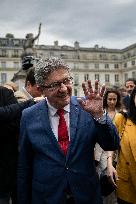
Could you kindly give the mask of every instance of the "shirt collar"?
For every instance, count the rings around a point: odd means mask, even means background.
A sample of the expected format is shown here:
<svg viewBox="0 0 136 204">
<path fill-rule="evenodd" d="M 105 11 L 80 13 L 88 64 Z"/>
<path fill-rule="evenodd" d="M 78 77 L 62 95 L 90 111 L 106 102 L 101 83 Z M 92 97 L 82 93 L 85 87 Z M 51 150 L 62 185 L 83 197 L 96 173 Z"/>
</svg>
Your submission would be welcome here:
<svg viewBox="0 0 136 204">
<path fill-rule="evenodd" d="M 49 113 L 51 116 L 55 116 L 56 113 L 58 109 L 57 109 L 50 104 L 48 100 L 49 99 L 45 99 L 47 100 L 48 110 L 49 108 Z M 69 114 L 70 110 L 70 104 L 66 105 L 63 109 L 66 111 L 64 112 L 68 112 Z"/>
<path fill-rule="evenodd" d="M 23 87 L 22 90 L 27 97 L 28 99 L 32 99 L 33 98 L 30 93 L 29 94 L 25 87 Z"/>
</svg>

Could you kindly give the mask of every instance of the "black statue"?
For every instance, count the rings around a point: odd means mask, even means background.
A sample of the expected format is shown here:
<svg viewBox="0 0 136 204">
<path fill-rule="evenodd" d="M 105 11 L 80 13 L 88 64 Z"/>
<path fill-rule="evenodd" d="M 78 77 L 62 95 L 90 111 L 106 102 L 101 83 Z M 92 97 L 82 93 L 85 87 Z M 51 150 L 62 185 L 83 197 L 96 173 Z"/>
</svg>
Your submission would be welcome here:
<svg viewBox="0 0 136 204">
<path fill-rule="evenodd" d="M 24 56 L 33 55 L 35 51 L 34 50 L 34 46 L 35 42 L 39 37 L 41 33 L 41 24 L 40 22 L 39 27 L 38 34 L 34 37 L 33 33 L 29 33 L 26 35 L 26 39 L 25 39 L 23 47 L 24 49 Z"/>
</svg>

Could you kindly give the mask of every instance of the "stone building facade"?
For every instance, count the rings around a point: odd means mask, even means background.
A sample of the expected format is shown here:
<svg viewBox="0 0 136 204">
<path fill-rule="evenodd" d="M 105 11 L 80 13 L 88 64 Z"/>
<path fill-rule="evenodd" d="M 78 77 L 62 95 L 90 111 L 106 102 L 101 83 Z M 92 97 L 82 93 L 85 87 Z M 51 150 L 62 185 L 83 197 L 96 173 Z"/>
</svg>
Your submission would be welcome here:
<svg viewBox="0 0 136 204">
<path fill-rule="evenodd" d="M 53 45 L 36 45 L 37 57 L 45 58 L 53 56 L 60 57 L 71 67 L 74 80 L 74 85 L 73 83 L 74 89 L 74 95 L 83 95 L 81 85 L 83 81 L 87 81 L 89 78 L 93 83 L 95 79 L 100 80 L 101 84 L 105 84 L 108 86 L 116 86 L 118 87 L 123 86 L 126 79 L 131 77 L 136 79 L 136 44 L 131 45 L 123 49 L 109 49 L 104 47 L 100 47 L 97 45 L 91 48 L 87 47 L 80 47 L 79 43 L 75 42 L 73 46 L 62 45 L 61 47 L 58 42 L 59 41 L 55 41 Z M 23 52 L 23 44 L 25 39 L 10 38 L 4 37 L 6 38 L 0 38 L 0 83 L 2 84 L 15 78 L 19 74 L 19 80 L 15 80 L 20 89 L 24 84 L 24 74 L 21 70 L 21 56 Z"/>
</svg>

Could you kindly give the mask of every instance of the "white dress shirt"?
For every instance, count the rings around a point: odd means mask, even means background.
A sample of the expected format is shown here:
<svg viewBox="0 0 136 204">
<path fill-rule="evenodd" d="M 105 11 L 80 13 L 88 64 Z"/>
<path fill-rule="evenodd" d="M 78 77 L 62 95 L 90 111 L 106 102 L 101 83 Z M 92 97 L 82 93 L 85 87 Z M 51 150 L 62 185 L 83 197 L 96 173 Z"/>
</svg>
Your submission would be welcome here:
<svg viewBox="0 0 136 204">
<path fill-rule="evenodd" d="M 47 98 L 48 111 L 50 123 L 52 130 L 58 142 L 58 133 L 59 117 L 57 113 L 56 113 L 58 109 L 54 108 L 49 102 Z M 70 141 L 70 130 L 69 126 L 70 120 L 69 121 L 70 108 L 70 104 L 69 104 L 63 108 L 64 110 L 64 117 L 66 121 L 68 131 L 69 139 Z"/>
</svg>

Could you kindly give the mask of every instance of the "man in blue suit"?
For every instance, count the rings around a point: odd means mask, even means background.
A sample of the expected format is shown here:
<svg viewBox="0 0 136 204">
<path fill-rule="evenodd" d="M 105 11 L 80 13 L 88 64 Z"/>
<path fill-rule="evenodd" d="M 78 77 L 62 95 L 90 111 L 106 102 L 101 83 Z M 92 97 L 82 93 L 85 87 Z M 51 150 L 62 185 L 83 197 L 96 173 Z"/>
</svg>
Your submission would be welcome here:
<svg viewBox="0 0 136 204">
<path fill-rule="evenodd" d="M 95 85 L 93 90 L 90 80 L 87 84 L 83 83 L 82 85 L 85 96 L 85 98 L 81 98 L 71 97 L 72 93 L 72 79 L 69 67 L 61 59 L 55 58 L 51 58 L 44 61 L 45 62 L 39 61 L 35 67 L 35 77 L 37 85 L 40 87 L 46 99 L 31 107 L 24 110 L 22 115 L 20 137 L 20 149 L 18 169 L 18 203 L 21 204 L 83 204 L 102 204 L 99 182 L 96 172 L 94 158 L 94 148 L 96 141 L 105 150 L 116 150 L 119 145 L 119 139 L 114 126 L 103 110 L 102 97 L 105 89 L 104 85 L 100 91 L 98 81 L 95 81 Z M 63 115 L 59 114 L 63 109 Z"/>
</svg>

